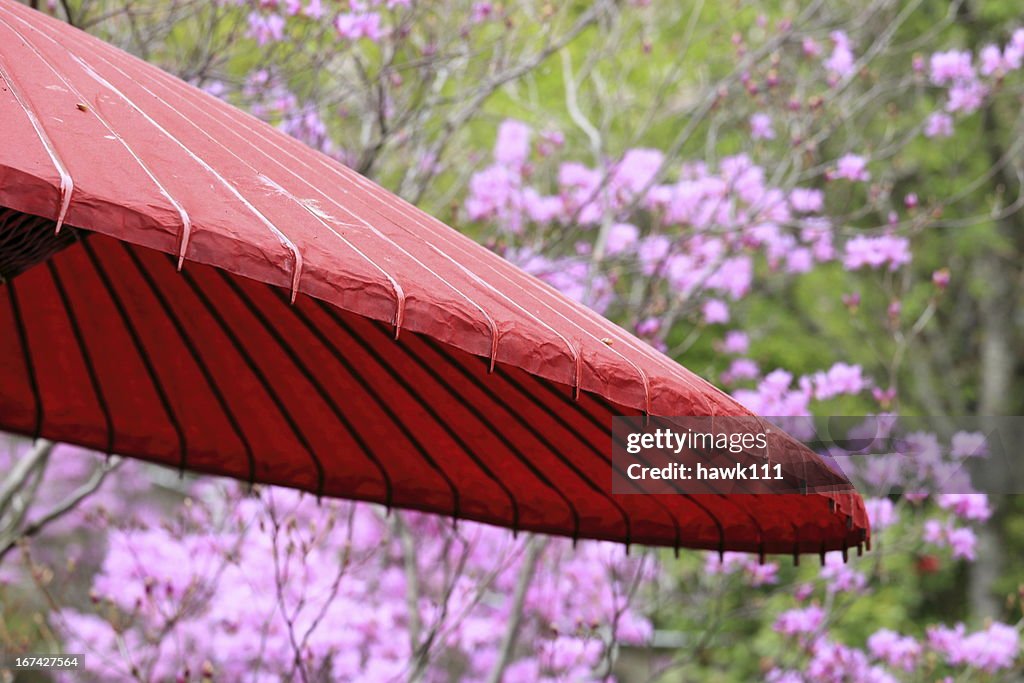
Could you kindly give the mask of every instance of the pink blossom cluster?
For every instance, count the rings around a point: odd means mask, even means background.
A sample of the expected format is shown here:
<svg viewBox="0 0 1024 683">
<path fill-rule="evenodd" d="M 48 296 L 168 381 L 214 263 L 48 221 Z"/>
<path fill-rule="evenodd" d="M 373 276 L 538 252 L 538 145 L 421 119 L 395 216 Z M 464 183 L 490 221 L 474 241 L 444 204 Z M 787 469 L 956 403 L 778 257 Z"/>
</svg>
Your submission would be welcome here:
<svg viewBox="0 0 1024 683">
<path fill-rule="evenodd" d="M 945 657 L 946 662 L 953 666 L 965 666 L 992 673 L 1011 668 L 1019 656 L 1020 635 L 1018 629 L 1002 623 L 994 623 L 984 629 L 968 634 L 963 623 L 951 628 L 941 626 L 928 629 L 928 642 L 932 649 Z"/>
<path fill-rule="evenodd" d="M 792 374 L 782 369 L 775 370 L 765 376 L 754 389 L 741 388 L 733 391 L 734 397 L 756 413 L 771 416 L 794 416 L 809 415 L 811 401 L 816 400 L 827 400 L 838 396 L 859 394 L 870 386 L 870 381 L 864 377 L 861 366 L 838 362 L 827 370 L 799 377 L 795 382 Z M 749 378 L 738 374 L 737 361 L 734 361 L 726 379 Z"/>
<path fill-rule="evenodd" d="M 528 565 L 524 545 L 505 530 L 467 522 L 452 530 L 449 522 L 427 514 L 391 513 L 361 503 L 325 502 L 319 506 L 312 497 L 281 489 L 267 489 L 258 496 L 243 496 L 233 484 L 218 482 L 196 486 L 188 503 L 163 523 L 107 523 L 107 549 L 90 588 L 96 611 L 65 608 L 54 617 L 68 650 L 87 652 L 86 664 L 107 680 L 192 680 L 208 668 L 217 679 L 245 681 L 295 679 L 297 657 L 309 671 L 322 671 L 330 680 L 381 681 L 407 675 L 415 661 L 416 638 L 432 641 L 435 655 L 427 664 L 427 680 L 435 680 L 454 661 L 461 662 L 467 680 L 485 680 L 496 663 L 512 611 L 521 610 L 520 642 L 530 646 L 516 651 L 502 680 L 525 681 L 586 679 L 613 643 L 643 644 L 652 637 L 652 624 L 629 604 L 630 585 L 653 580 L 660 570 L 651 556 L 626 557 L 618 544 L 584 543 L 575 549 L 564 540 L 536 539 L 541 545 L 536 565 Z M 531 577 L 522 606 L 512 600 L 524 571 Z"/>
<path fill-rule="evenodd" d="M 777 584 L 779 565 L 775 562 L 761 562 L 758 557 L 746 553 L 726 552 L 721 555 L 710 553 L 705 556 L 704 570 L 708 575 L 740 576 L 747 585 L 754 587 Z"/>
<path fill-rule="evenodd" d="M 922 641 L 886 628 L 879 629 L 867 638 L 866 651 L 835 642 L 827 634 L 827 612 L 819 605 L 813 604 L 807 607 L 790 609 L 781 613 L 774 622 L 774 630 L 785 637 L 794 639 L 804 650 L 806 659 L 802 668 L 772 669 L 765 679 L 776 683 L 807 683 L 825 681 L 840 683 L 892 683 L 918 673 L 921 666 L 930 658 L 938 658 L 950 667 L 991 674 L 1012 668 L 1017 661 L 1020 644 L 1019 630 L 1015 627 L 996 622 L 977 632 L 969 633 L 962 622 L 952 627 L 937 625 L 928 628 L 926 638 Z"/>
<path fill-rule="evenodd" d="M 861 572 L 855 569 L 853 565 L 846 560 L 841 552 L 830 552 L 825 555 L 824 564 L 820 570 L 820 578 L 823 579 L 828 593 L 861 593 L 867 585 L 867 577 Z"/>
<path fill-rule="evenodd" d="M 954 558 L 969 560 L 975 559 L 975 550 L 977 539 L 973 530 L 968 527 L 961 527 L 950 521 L 943 522 L 937 519 L 929 519 L 925 523 L 922 537 L 924 541 L 939 547 L 949 547 Z"/>
<path fill-rule="evenodd" d="M 253 9 L 248 16 L 248 35 L 261 46 L 286 40 L 286 30 L 288 22 L 328 21 L 339 39 L 345 41 L 357 41 L 365 39 L 376 43 L 387 37 L 388 31 L 385 25 L 386 11 L 393 11 L 411 6 L 411 0 L 347 0 L 337 9 L 322 0 L 252 0 Z"/>
<path fill-rule="evenodd" d="M 904 237 L 884 235 L 878 237 L 857 236 L 848 241 L 845 246 L 844 265 L 848 270 L 855 270 L 866 267 L 876 269 L 887 265 L 889 270 L 895 270 L 911 262 L 910 241 Z"/>
</svg>

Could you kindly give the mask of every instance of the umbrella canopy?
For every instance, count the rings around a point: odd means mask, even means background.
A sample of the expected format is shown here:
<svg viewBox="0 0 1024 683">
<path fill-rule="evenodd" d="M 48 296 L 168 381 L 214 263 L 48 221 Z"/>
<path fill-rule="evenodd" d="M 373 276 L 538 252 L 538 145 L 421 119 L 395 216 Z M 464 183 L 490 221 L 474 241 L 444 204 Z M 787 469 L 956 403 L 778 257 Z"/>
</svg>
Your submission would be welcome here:
<svg viewBox="0 0 1024 683">
<path fill-rule="evenodd" d="M 0 421 L 0 428 L 193 470 L 577 538 L 766 553 L 821 552 L 858 546 L 869 538 L 863 501 L 852 491 L 775 495 L 611 495 L 611 418 L 615 415 L 750 415 L 734 400 L 643 342 L 360 175 L 259 120 L 87 34 L 16 3 L 0 0 Z M 825 469 L 816 455 L 792 442 L 778 456 Z"/>
</svg>

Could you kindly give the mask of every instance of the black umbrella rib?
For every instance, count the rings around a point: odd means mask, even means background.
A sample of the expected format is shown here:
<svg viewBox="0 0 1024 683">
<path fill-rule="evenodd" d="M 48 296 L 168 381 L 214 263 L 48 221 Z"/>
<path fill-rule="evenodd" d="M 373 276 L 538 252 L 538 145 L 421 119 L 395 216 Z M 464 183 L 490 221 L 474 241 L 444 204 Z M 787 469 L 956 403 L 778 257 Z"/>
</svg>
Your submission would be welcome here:
<svg viewBox="0 0 1024 683">
<path fill-rule="evenodd" d="M 558 422 L 561 426 L 572 434 L 582 445 L 594 454 L 607 465 L 614 469 L 618 469 L 611 458 L 567 420 L 544 402 L 535 402 L 551 419 Z M 542 387 L 558 399 L 564 401 L 567 408 L 585 416 L 595 426 L 604 431 L 599 421 L 579 406 L 579 403 L 564 395 L 547 382 L 533 375 L 529 375 L 536 385 Z M 673 525 L 675 533 L 675 548 L 679 547 L 681 543 L 681 528 L 675 515 L 662 503 L 655 496 L 654 501 L 658 507 L 662 509 Z M 522 395 L 526 396 L 530 395 L 521 383 L 500 366 L 496 366 L 496 374 L 510 384 Z M 631 485 L 639 493 L 643 493 L 640 485 L 627 478 Z M 614 436 L 608 432 L 609 437 Z"/>
<path fill-rule="evenodd" d="M 539 469 L 523 456 L 494 423 L 475 406 L 470 403 L 456 391 L 428 364 L 416 354 L 410 352 L 402 342 L 394 340 L 390 330 L 382 328 L 376 321 L 371 321 L 371 327 L 383 336 L 382 345 L 386 343 L 397 348 L 410 360 L 418 366 L 426 373 L 456 401 L 468 411 L 489 431 L 543 484 L 553 491 L 566 505 L 574 521 L 574 536 L 579 536 L 580 520 L 578 511 L 570 499 L 543 474 Z M 332 305 L 317 301 L 321 308 L 341 327 L 350 333 L 353 338 L 359 339 L 358 335 L 354 334 Z"/>
<path fill-rule="evenodd" d="M 669 484 L 681 496 L 699 508 L 715 525 L 719 533 L 719 547 L 724 549 L 725 541 L 725 531 L 718 517 L 693 494 L 684 493 L 677 483 L 673 482 Z M 557 391 L 554 387 L 538 378 L 534 378 L 536 383 L 560 399 L 569 407 L 573 407 L 573 403 L 569 397 Z M 586 392 L 613 415 L 618 411 L 602 397 Z M 587 410 L 580 410 L 581 414 L 592 424 L 601 429 L 606 429 L 596 417 Z M 678 554 L 678 545 L 675 550 Z"/>
<path fill-rule="evenodd" d="M 108 274 L 98 259 L 89 239 L 82 239 L 81 244 L 115 307 L 124 326 L 127 331 L 153 385 L 159 400 L 177 436 L 180 452 L 180 468 L 183 472 L 187 465 L 187 443 L 184 431 L 156 371 L 155 367 L 127 310 L 122 300 L 116 291 Z"/>
<path fill-rule="evenodd" d="M 57 267 L 53 259 L 48 259 L 46 263 L 48 271 L 53 281 L 69 322 L 84 364 L 87 371 L 96 400 L 103 414 L 106 425 L 107 440 L 105 453 L 110 456 L 114 451 L 115 430 L 109 406 L 87 345 L 78 320 Z"/>
<path fill-rule="evenodd" d="M 249 475 L 248 481 L 251 488 L 255 482 L 256 472 L 256 463 L 252 447 L 237 418 L 216 381 L 209 367 L 202 358 L 199 350 L 166 297 L 157 285 L 152 275 L 142 262 L 134 247 L 125 242 L 120 242 L 124 248 L 180 338 L 203 377 L 208 387 L 245 450 L 248 463 Z"/>
<path fill-rule="evenodd" d="M 670 485 L 678 492 L 688 500 L 692 502 L 707 514 L 715 523 L 720 535 L 720 541 L 718 551 L 720 555 L 724 552 L 724 547 L 726 543 L 724 529 L 720 521 L 714 513 L 693 495 L 683 493 L 674 482 Z M 749 517 L 757 529 L 758 538 L 762 538 L 762 529 L 757 520 L 750 516 L 749 512 L 729 500 L 728 496 L 721 493 L 708 483 L 709 488 L 711 488 L 715 491 L 713 495 L 724 500 L 734 507 L 738 509 Z M 595 394 L 593 396 L 596 401 L 604 405 L 613 415 L 616 411 L 614 406 L 603 397 Z M 748 489 L 748 495 L 755 495 L 750 493 Z"/>
<path fill-rule="evenodd" d="M 423 340 L 431 349 L 479 390 L 504 409 L 515 421 L 545 447 L 583 483 L 589 488 L 603 497 L 618 511 L 623 520 L 628 544 L 631 537 L 631 520 L 623 508 L 605 491 L 582 472 L 575 464 L 570 461 L 538 430 L 514 410 L 499 396 L 476 377 L 461 363 L 441 349 L 436 341 L 423 335 Z M 574 539 L 578 539 L 578 530 L 574 535 Z"/>
<path fill-rule="evenodd" d="M 444 357 L 447 362 L 459 372 L 477 388 L 502 407 L 521 427 L 527 431 L 545 446 L 548 451 L 592 490 L 607 501 L 622 516 L 626 531 L 626 546 L 629 547 L 633 539 L 633 521 L 623 507 L 581 469 L 562 454 L 544 434 L 527 420 L 513 410 L 503 397 L 478 379 L 457 360 L 447 353 L 442 353 L 436 342 L 432 339 L 424 337 L 424 341 L 438 354 Z"/>
<path fill-rule="evenodd" d="M 501 405 L 508 414 L 542 444 L 580 480 L 589 488 L 608 501 L 619 513 L 622 518 L 625 529 L 625 541 L 627 549 L 632 542 L 632 521 L 629 515 L 621 505 L 603 488 L 597 484 L 548 440 L 541 431 L 510 407 L 504 398 L 481 381 L 461 363 L 446 354 L 441 354 L 446 356 L 446 360 L 458 370 L 465 377 L 492 400 Z M 431 339 L 425 338 L 427 342 L 436 352 L 440 353 L 437 343 Z M 527 394 L 522 393 L 534 405 L 540 405 Z"/>
<path fill-rule="evenodd" d="M 39 439 L 44 419 L 44 407 L 29 343 L 27 332 L 21 313 L 20 307 L 16 293 L 14 281 L 10 280 L 6 284 L 17 333 L 31 390 L 34 398 L 35 408 L 35 415 L 33 433 L 34 439 Z"/>
<path fill-rule="evenodd" d="M 450 514 L 454 517 L 461 517 L 461 495 L 455 483 L 430 454 L 416 435 L 399 417 L 380 393 L 356 369 L 321 330 L 296 306 L 289 307 L 280 289 L 268 285 L 269 290 L 289 311 L 293 313 L 345 370 L 349 376 L 353 378 L 413 446 L 419 456 L 436 472 L 443 478 L 451 490 L 453 499 L 453 510 Z"/>
<path fill-rule="evenodd" d="M 519 514 L 518 503 L 514 495 L 504 482 L 499 479 L 473 451 L 464 440 L 430 404 L 423 400 L 407 380 L 391 366 L 383 361 L 382 357 L 375 348 L 367 343 L 341 320 L 334 321 L 347 333 L 348 337 L 356 342 L 365 352 L 373 357 L 377 363 L 396 383 L 401 385 L 406 394 L 415 400 L 420 407 L 431 416 L 434 420 L 491 481 L 495 483 L 507 496 L 513 512 L 513 529 L 519 526 Z M 298 309 L 295 309 L 297 314 L 331 352 L 350 372 L 365 387 L 365 381 L 326 337 L 322 331 Z M 283 293 L 274 287 L 273 291 L 283 300 Z"/>
<path fill-rule="evenodd" d="M 357 444 L 360 450 L 377 469 L 385 482 L 387 507 L 391 507 L 393 499 L 393 483 L 381 460 L 376 456 L 371 446 L 358 431 L 312 370 L 301 359 L 283 335 L 273 326 L 268 318 L 233 279 L 225 272 L 218 269 L 217 272 L 237 297 L 274 340 L 296 368 L 315 390 L 320 398 Z M 452 493 L 456 508 L 458 508 L 458 494 Z M 438 470 L 442 477 L 454 488 L 443 472 Z M 273 286 L 267 286 L 273 291 Z"/>
<path fill-rule="evenodd" d="M 179 272 L 187 284 L 223 332 L 262 387 L 281 415 L 300 444 L 305 449 L 311 460 L 317 473 L 317 496 L 322 498 L 325 479 L 324 468 L 304 433 L 286 407 L 283 401 L 238 337 L 224 319 L 220 312 L 197 284 L 187 268 Z M 174 263 L 174 256 L 168 256 L 169 260 Z"/>
</svg>

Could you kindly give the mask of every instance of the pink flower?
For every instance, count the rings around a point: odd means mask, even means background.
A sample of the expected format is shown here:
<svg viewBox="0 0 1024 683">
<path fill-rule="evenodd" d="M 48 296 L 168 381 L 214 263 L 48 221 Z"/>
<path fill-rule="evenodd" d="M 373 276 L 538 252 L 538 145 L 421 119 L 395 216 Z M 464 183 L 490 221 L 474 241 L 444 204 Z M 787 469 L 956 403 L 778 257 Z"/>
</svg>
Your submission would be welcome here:
<svg viewBox="0 0 1024 683">
<path fill-rule="evenodd" d="M 944 85 L 950 83 L 973 80 L 975 76 L 971 53 L 967 51 L 958 51 L 952 50 L 945 52 L 939 52 L 932 54 L 930 62 L 930 81 L 936 85 Z"/>
<path fill-rule="evenodd" d="M 837 165 L 834 177 L 847 179 L 853 181 L 866 181 L 870 179 L 870 174 L 867 170 L 867 161 L 863 156 L 852 154 L 846 154 L 837 161 Z"/>
<path fill-rule="evenodd" d="M 789 250 L 786 256 L 786 271 L 795 274 L 811 272 L 813 266 L 813 256 L 811 250 L 805 247 L 798 247 Z"/>
<path fill-rule="evenodd" d="M 1019 634 L 1016 628 L 1002 623 L 993 623 L 986 629 L 970 635 L 962 642 L 960 654 L 968 665 L 993 674 L 998 670 L 1011 668 L 1019 655 Z"/>
<path fill-rule="evenodd" d="M 772 119 L 768 114 L 762 113 L 756 113 L 750 117 L 749 123 L 751 132 L 751 137 L 756 140 L 761 139 L 775 139 L 775 134 Z"/>
<path fill-rule="evenodd" d="M 895 387 L 890 387 L 887 389 L 883 389 L 879 387 L 874 387 L 872 390 L 872 397 L 881 405 L 883 409 L 888 409 L 897 396 L 897 392 Z"/>
<path fill-rule="evenodd" d="M 638 256 L 643 273 L 649 276 L 654 274 L 664 262 L 668 255 L 671 245 L 671 241 L 666 235 L 651 235 L 640 240 L 638 248 Z"/>
<path fill-rule="evenodd" d="M 303 10 L 304 15 L 312 19 L 322 19 L 325 13 L 322 4 L 322 0 L 309 0 L 308 4 Z"/>
<path fill-rule="evenodd" d="M 662 166 L 664 155 L 660 151 L 653 149 L 632 149 L 627 151 L 612 172 L 611 183 L 613 187 L 625 189 L 631 194 L 636 194 L 642 191 L 651 183 Z"/>
<path fill-rule="evenodd" d="M 805 37 L 802 41 L 801 47 L 803 53 L 806 57 L 815 58 L 820 56 L 822 51 L 820 44 L 811 37 Z"/>
<path fill-rule="evenodd" d="M 814 605 L 804 608 L 792 609 L 781 613 L 777 618 L 773 626 L 775 631 L 790 636 L 813 633 L 819 629 L 824 622 L 826 612 L 819 606 Z"/>
<path fill-rule="evenodd" d="M 778 571 L 779 567 L 777 563 L 769 562 L 763 564 L 753 561 L 748 563 L 746 572 L 749 585 L 756 587 L 775 584 L 778 582 Z"/>
<path fill-rule="evenodd" d="M 991 673 L 1012 667 L 1018 656 L 1019 644 L 1019 633 L 1014 627 L 996 622 L 984 630 L 966 636 L 964 624 L 958 624 L 953 629 L 943 626 L 936 626 L 928 629 L 928 641 L 930 646 L 945 657 L 947 663 L 953 666 L 967 665 Z"/>
<path fill-rule="evenodd" d="M 502 165 L 513 168 L 521 168 L 529 157 L 531 130 L 526 124 L 515 120 L 507 119 L 499 126 L 494 149 L 494 157 L 496 162 Z"/>
<path fill-rule="evenodd" d="M 558 181 L 559 185 L 563 190 L 578 189 L 592 189 L 597 187 L 601 181 L 601 173 L 589 168 L 582 164 L 577 162 L 565 162 L 559 166 Z"/>
<path fill-rule="evenodd" d="M 844 267 L 848 270 L 856 270 L 865 266 L 875 269 L 887 264 L 890 270 L 895 270 L 911 262 L 911 255 L 909 247 L 909 240 L 903 237 L 891 236 L 882 236 L 874 237 L 858 236 L 849 240 L 845 246 Z"/>
<path fill-rule="evenodd" d="M 958 650 L 960 644 L 964 639 L 966 628 L 962 623 L 958 623 L 955 627 L 951 628 L 941 625 L 933 626 L 926 629 L 928 643 L 930 647 L 940 653 L 948 656 L 953 652 Z"/>
<path fill-rule="evenodd" d="M 733 384 L 739 381 L 755 379 L 759 376 L 759 368 L 756 362 L 750 359 L 744 358 L 734 359 L 728 370 L 722 373 L 721 378 L 723 383 L 728 384 Z"/>
<path fill-rule="evenodd" d="M 954 130 L 952 117 L 944 113 L 936 112 L 929 115 L 926 120 L 923 133 L 927 138 L 946 137 L 952 136 Z"/>
<path fill-rule="evenodd" d="M 913 671 L 917 664 L 922 651 L 921 645 L 913 638 L 909 636 L 901 636 L 897 633 L 888 629 L 881 629 L 870 636 L 868 640 L 868 648 L 873 656 L 884 661 L 891 666 L 909 672 Z"/>
<path fill-rule="evenodd" d="M 471 220 L 479 220 L 497 216 L 499 212 L 509 206 L 519 189 L 520 181 L 518 174 L 501 165 L 494 165 L 480 171 L 471 177 L 469 185 L 469 195 L 466 201 L 466 209 Z"/>
<path fill-rule="evenodd" d="M 383 38 L 385 34 L 381 26 L 380 15 L 374 11 L 364 13 L 342 13 L 337 16 L 334 23 L 340 37 L 350 40 L 358 40 L 364 38 L 376 42 Z"/>
<path fill-rule="evenodd" d="M 988 92 L 986 86 L 977 81 L 970 81 L 955 84 L 949 91 L 949 98 L 945 108 L 948 112 L 955 112 L 972 113 L 980 109 Z"/>
<path fill-rule="evenodd" d="M 966 520 L 985 521 L 992 515 L 987 495 L 982 493 L 970 494 L 940 494 L 937 499 L 938 506 L 943 509 L 950 510 L 960 518 Z"/>
<path fill-rule="evenodd" d="M 830 35 L 834 44 L 833 52 L 825 63 L 825 68 L 829 71 L 841 77 L 847 76 L 851 74 L 855 63 L 855 59 L 850 47 L 849 39 L 845 33 L 841 31 L 833 31 Z"/>
<path fill-rule="evenodd" d="M 747 334 L 738 330 L 731 330 L 726 334 L 721 346 L 722 352 L 729 354 L 741 355 L 746 353 L 749 348 L 749 338 Z"/>
<path fill-rule="evenodd" d="M 981 62 L 980 71 L 983 76 L 1002 76 L 1009 72 L 1020 68 L 1024 57 L 1024 47 L 1011 42 L 1002 52 L 997 45 L 986 45 L 981 51 L 979 55 Z"/>
<path fill-rule="evenodd" d="M 636 326 L 636 334 L 643 337 L 648 337 L 658 333 L 661 327 L 661 320 L 654 317 L 649 317 L 639 322 Z"/>
<path fill-rule="evenodd" d="M 564 136 L 560 131 L 554 130 L 549 130 L 541 133 L 538 148 L 538 153 L 542 156 L 549 156 L 566 144 Z"/>
<path fill-rule="evenodd" d="M 823 211 L 824 203 L 824 195 L 821 190 L 808 188 L 794 188 L 789 195 L 789 200 L 792 210 L 803 213 L 811 213 Z"/>
<path fill-rule="evenodd" d="M 622 254 L 633 249 L 639 241 L 639 229 L 634 225 L 627 223 L 616 223 L 610 226 L 605 245 L 605 253 L 610 256 L 614 256 Z"/>
<path fill-rule="evenodd" d="M 708 288 L 713 289 L 729 295 L 734 301 L 743 297 L 749 292 L 753 278 L 753 262 L 749 256 L 738 256 L 726 259 L 707 277 L 705 284 Z"/>
<path fill-rule="evenodd" d="M 970 560 L 975 559 L 976 536 L 971 529 L 964 527 L 957 527 L 951 522 L 944 524 L 935 518 L 925 521 L 922 537 L 925 542 L 941 547 L 949 546 L 954 558 Z"/>
<path fill-rule="evenodd" d="M 567 636 L 558 636 L 554 641 L 543 641 L 540 645 L 540 657 L 548 667 L 560 672 L 566 672 L 580 665 L 589 667 L 596 664 L 602 649 L 602 642 L 598 639 L 586 639 Z"/>
<path fill-rule="evenodd" d="M 858 593 L 866 586 L 867 580 L 865 576 L 845 563 L 840 552 L 835 551 L 826 554 L 825 565 L 820 571 L 820 575 L 827 583 L 827 592 L 832 593 Z"/>
<path fill-rule="evenodd" d="M 1003 65 L 1004 69 L 1010 71 L 1019 69 L 1024 63 L 1024 43 L 1020 43 L 1015 40 L 1011 40 L 1010 44 L 1005 47 L 1003 53 Z M 1014 34 L 1015 37 L 1020 32 L 1020 28 Z"/>
<path fill-rule="evenodd" d="M 284 35 L 285 19 L 278 14 L 262 15 L 254 11 L 248 16 L 249 24 L 249 30 L 248 35 L 254 38 L 260 46 L 270 43 L 283 40 Z"/>
<path fill-rule="evenodd" d="M 856 395 L 868 387 L 868 382 L 862 377 L 862 368 L 858 365 L 851 365 L 840 362 L 833 365 L 828 371 L 816 373 L 813 377 L 814 391 L 816 400 L 826 400 L 842 394 Z"/>
<path fill-rule="evenodd" d="M 564 213 L 564 202 L 560 196 L 542 196 L 532 187 L 523 188 L 521 195 L 522 207 L 532 221 L 543 224 L 551 222 Z"/>
<path fill-rule="evenodd" d="M 488 20 L 494 15 L 494 8 L 491 2 L 477 2 L 472 6 L 471 17 L 471 21 L 476 24 L 478 24 Z"/>
<path fill-rule="evenodd" d="M 879 532 L 897 521 L 899 516 L 892 501 L 887 498 L 870 498 L 865 500 L 865 507 L 868 514 L 872 529 Z"/>
<path fill-rule="evenodd" d="M 1003 58 L 1002 53 L 997 45 L 990 44 L 983 47 L 980 52 L 979 57 L 981 62 L 980 71 L 982 75 L 989 76 L 995 73 L 1003 70 Z"/>
<path fill-rule="evenodd" d="M 639 616 L 631 611 L 628 611 L 616 620 L 616 639 L 621 642 L 631 645 L 642 645 L 650 643 L 654 633 L 654 629 L 650 620 Z"/>
<path fill-rule="evenodd" d="M 902 303 L 897 299 L 893 299 L 889 304 L 887 308 L 887 314 L 891 321 L 898 322 L 900 316 L 902 311 Z"/>
<path fill-rule="evenodd" d="M 947 530 L 947 539 L 952 552 L 953 557 L 962 559 L 971 560 L 975 560 L 975 548 L 977 540 L 974 532 L 971 529 L 964 527 Z"/>
<path fill-rule="evenodd" d="M 721 324 L 728 323 L 730 318 L 729 310 L 727 305 L 724 301 L 717 299 L 710 299 L 703 304 L 702 308 L 702 312 L 704 319 L 707 324 Z"/>
<path fill-rule="evenodd" d="M 984 456 L 987 452 L 987 440 L 983 433 L 975 432 L 969 432 L 959 431 L 952 436 L 951 441 L 951 455 L 955 457 L 969 457 Z"/>
</svg>

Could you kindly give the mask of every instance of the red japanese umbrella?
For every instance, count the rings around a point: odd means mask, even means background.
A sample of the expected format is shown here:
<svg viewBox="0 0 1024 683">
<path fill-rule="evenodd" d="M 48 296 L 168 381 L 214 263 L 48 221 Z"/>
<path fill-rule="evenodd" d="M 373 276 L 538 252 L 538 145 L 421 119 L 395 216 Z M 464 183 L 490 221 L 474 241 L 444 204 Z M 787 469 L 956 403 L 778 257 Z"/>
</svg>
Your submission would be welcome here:
<svg viewBox="0 0 1024 683">
<path fill-rule="evenodd" d="M 0 1 L 0 428 L 192 470 L 546 533 L 633 543 L 784 554 L 846 549 L 869 541 L 864 504 L 852 489 L 776 495 L 612 495 L 611 418 L 616 415 L 750 415 L 740 404 L 646 344 L 333 159 L 137 58 L 25 6 Z M 795 442 L 778 456 L 821 469 L 825 463 Z"/>
</svg>

